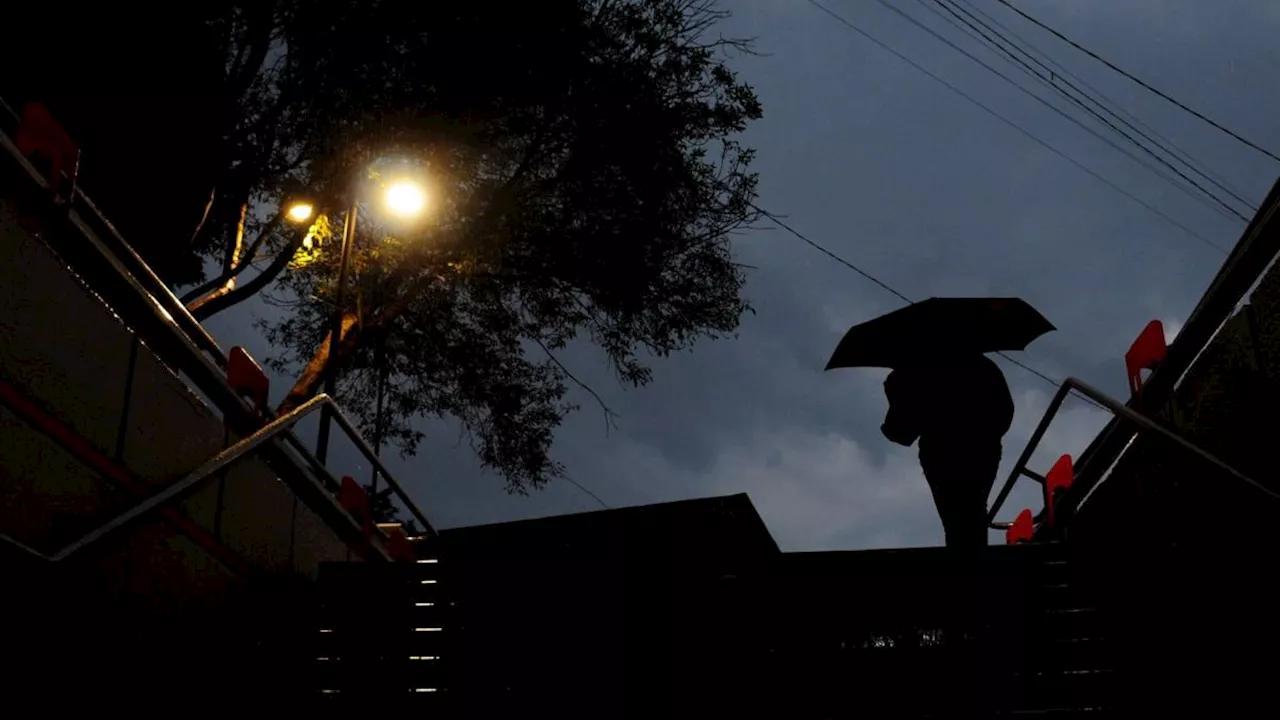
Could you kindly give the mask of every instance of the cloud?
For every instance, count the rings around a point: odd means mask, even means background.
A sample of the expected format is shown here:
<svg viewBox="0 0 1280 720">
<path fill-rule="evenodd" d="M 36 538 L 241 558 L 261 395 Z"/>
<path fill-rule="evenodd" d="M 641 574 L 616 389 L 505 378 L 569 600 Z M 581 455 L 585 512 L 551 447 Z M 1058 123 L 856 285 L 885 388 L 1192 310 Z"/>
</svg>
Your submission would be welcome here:
<svg viewBox="0 0 1280 720">
<path fill-rule="evenodd" d="M 814 241 L 910 296 L 999 294 L 1026 297 L 1058 327 L 1018 358 L 1054 377 L 1077 376 L 1119 396 L 1126 392 L 1122 356 L 1145 323 L 1160 317 L 1173 337 L 1216 271 L 1222 257 L 1133 201 L 930 80 L 803 2 L 744 0 L 722 32 L 728 36 L 759 36 L 763 57 L 737 57 L 732 64 L 760 94 L 766 114 L 743 138 L 759 151 L 760 204 Z M 560 428 L 554 452 L 575 479 L 616 507 L 747 491 L 782 547 L 796 551 L 939 544 L 943 535 L 914 451 L 889 444 L 877 431 L 886 408 L 878 372 L 821 372 L 831 349 L 849 326 L 901 306 L 894 297 L 779 229 L 745 233 L 734 241 L 738 261 L 757 267 L 745 288 L 758 313 L 745 319 L 737 340 L 709 343 L 654 363 L 655 383 L 638 391 L 621 392 L 593 348 L 570 348 L 560 357 L 621 413 L 620 428 L 606 437 L 593 400 L 579 394 L 583 409 Z M 1040 1 L 1028 10 L 1168 92 L 1266 147 L 1280 147 L 1275 101 L 1238 78 L 1261 77 L 1280 60 L 1278 16 L 1268 3 L 1232 14 L 1195 0 L 1179 0 L 1184 12 L 1170 14 L 1099 2 L 1055 3 Z M 1124 156 L 881 9 L 847 4 L 839 13 L 1151 206 L 1224 247 L 1236 241 L 1242 229 L 1175 191 Z M 445 527 L 594 509 L 593 500 L 566 482 L 525 497 L 503 495 L 501 479 L 483 473 L 453 423 L 431 421 L 422 455 L 391 465 L 430 516 Z M 1268 162 L 997 7 L 1002 19 L 1192 156 L 1203 160 L 1256 203 L 1275 177 Z M 1029 463 L 1043 473 L 1061 453 L 1079 454 L 1110 416 L 1078 399 L 1069 399 Z M 1017 408 L 997 483 L 1003 483 L 1057 389 L 1012 366 L 1005 366 Z M 270 312 L 260 306 L 215 320 L 221 338 L 265 356 L 270 348 L 246 327 L 245 312 Z M 1001 520 L 1042 504 L 1039 486 L 1023 478 L 1000 513 Z"/>
<path fill-rule="evenodd" d="M 799 432 L 786 428 L 757 434 L 722 451 L 709 472 L 710 486 L 718 493 L 747 491 L 782 550 L 815 550 L 931 544 L 941 540 L 940 528 L 931 515 L 931 496 L 912 450 L 894 446 L 879 459 L 858 441 L 838 433 Z"/>
<path fill-rule="evenodd" d="M 787 551 L 852 549 L 936 545 L 942 542 L 941 526 L 914 449 L 901 448 L 879 437 L 863 443 L 848 435 L 830 431 L 803 431 L 781 425 L 771 429 L 762 429 L 723 447 L 701 477 L 684 476 L 680 481 L 713 495 L 747 491 L 780 546 Z M 1069 398 L 1058 412 L 1027 466 L 1043 474 L 1062 453 L 1078 456 L 1110 418 L 1108 413 L 1080 400 Z M 1015 421 L 1004 441 L 1005 452 L 995 489 L 1004 482 L 1046 411 L 1051 395 L 1038 389 L 1026 389 L 1015 395 Z M 1026 478 L 1019 481 L 999 517 L 1010 520 L 1023 506 L 1038 512 L 1042 505 L 1039 486 Z M 683 473 L 633 447 L 628 455 L 649 473 L 661 473 L 670 479 Z M 999 533 L 992 533 L 992 542 L 1000 542 Z"/>
</svg>

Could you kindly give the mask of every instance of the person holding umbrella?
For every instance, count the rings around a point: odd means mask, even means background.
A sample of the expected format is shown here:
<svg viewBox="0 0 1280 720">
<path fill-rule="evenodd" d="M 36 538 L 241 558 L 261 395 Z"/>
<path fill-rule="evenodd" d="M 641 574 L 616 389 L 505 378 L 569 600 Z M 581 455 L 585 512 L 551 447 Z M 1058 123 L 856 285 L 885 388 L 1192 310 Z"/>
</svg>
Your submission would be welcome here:
<svg viewBox="0 0 1280 720">
<path fill-rule="evenodd" d="M 1014 413 L 1013 400 L 1002 372 L 985 352 L 1023 350 L 1032 340 L 1055 328 L 1032 307 L 1018 298 L 932 298 L 849 329 L 826 367 L 886 367 L 892 369 L 884 384 L 889 407 L 881 432 L 890 441 L 909 447 L 918 442 L 920 462 L 940 516 L 948 547 L 974 548 L 987 545 L 987 501 L 1002 458 L 1002 438 L 1010 428 Z"/>
</svg>

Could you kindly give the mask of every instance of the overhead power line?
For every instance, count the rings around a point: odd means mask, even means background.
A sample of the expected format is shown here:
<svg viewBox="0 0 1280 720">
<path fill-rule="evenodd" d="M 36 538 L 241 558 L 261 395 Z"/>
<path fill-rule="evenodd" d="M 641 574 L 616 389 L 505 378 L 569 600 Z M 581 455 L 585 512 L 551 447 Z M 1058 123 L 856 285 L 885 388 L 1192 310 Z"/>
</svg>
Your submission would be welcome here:
<svg viewBox="0 0 1280 720">
<path fill-rule="evenodd" d="M 807 0 L 810 4 L 830 16 L 844 26 L 906 63 L 990 115 L 1112 189 L 1205 245 L 1225 254 L 1225 249 L 1106 178 L 983 103 L 872 35 L 816 0 Z"/>
<path fill-rule="evenodd" d="M 857 273 L 899 299 L 909 304 L 914 304 L 913 300 L 878 278 L 836 254 L 802 234 L 783 221 L 776 215 L 753 204 L 752 206 L 755 210 L 771 220 L 798 239 L 814 248 L 836 262 Z"/>
<path fill-rule="evenodd" d="M 1118 103 L 1076 74 L 1012 29 L 969 0 L 958 0 L 961 4 L 985 20 L 984 26 L 990 28 L 994 27 L 1007 38 L 1011 37 L 1030 50 L 1022 50 L 1029 57 L 1039 56 L 1037 64 L 1044 68 L 1056 78 L 1070 79 L 1091 93 L 1093 101 L 1100 107 L 1110 106 L 1131 123 L 1168 146 L 1170 154 L 1176 157 L 1188 167 L 1198 167 L 1198 172 L 1219 187 L 1239 197 L 1242 193 L 1221 177 L 1209 171 L 1207 165 L 1180 148 L 1172 141 L 1131 113 Z M 1011 45 L 1018 45 L 1013 41 L 1009 41 Z"/>
<path fill-rule="evenodd" d="M 1248 223 L 1248 218 L 1237 211 L 1227 202 L 1189 178 L 1169 161 L 1129 134 L 1066 89 L 1068 88 L 1092 103 L 1140 137 L 1183 164 L 1192 172 L 1201 176 L 1251 211 L 1256 213 L 1257 207 L 1193 164 L 1181 159 L 1169 148 L 1065 78 L 1058 78 L 1054 71 L 1000 32 L 955 2 L 948 0 L 933 0 L 932 5 L 920 0 L 924 6 L 963 30 L 967 28 L 971 35 L 976 34 L 980 40 L 1006 56 L 1026 73 L 1085 111 L 1112 130 L 1201 191 L 1233 216 Z M 1005 47 L 1000 40 L 1027 57 L 1044 71 L 1043 75 L 1015 53 Z M 937 7 L 947 12 L 951 17 L 942 16 Z M 1167 180 L 1167 176 L 1159 175 Z"/>
<path fill-rule="evenodd" d="M 913 300 L 885 282 L 806 236 L 784 221 L 777 215 L 752 203 L 752 208 L 769 219 L 790 234 L 844 267 L 852 270 L 909 305 L 916 304 Z M 996 352 L 1000 357 L 1031 374 L 1056 389 L 1061 386 L 1062 382 L 1025 363 L 1014 358 L 1003 352 Z M 1082 398 L 1102 409 L 1107 409 L 1086 396 Z"/>
<path fill-rule="evenodd" d="M 603 509 L 610 509 L 612 508 L 596 494 L 581 484 L 577 481 L 566 475 L 560 477 L 574 486 L 582 492 L 594 499 Z"/>
<path fill-rule="evenodd" d="M 927 33 L 1050 109 L 1132 159 L 1153 172 L 1159 177 L 1163 177 L 1160 173 L 1129 153 L 1114 142 L 1098 133 L 1048 101 L 1032 92 L 990 65 L 892 4 L 886 0 L 876 0 L 876 2 Z M 1067 96 L 1117 133 L 1147 152 L 1224 209 L 1247 224 L 1249 218 L 1245 216 L 1181 171 L 1145 147 L 1094 111 L 1073 98 Z M 1040 78 L 1030 67 L 1023 67 L 1034 76 Z M 1174 182 L 1175 187 L 1186 190 Z M 1193 197 L 1199 198 L 1193 193 L 1188 193 Z"/>
<path fill-rule="evenodd" d="M 1238 134 L 1167 94 L 1159 90 L 1095 52 L 1083 46 L 1056 29 L 1035 18 L 1006 0 L 996 0 L 1030 22 L 1047 31 L 1066 43 L 1135 83 L 1229 136 L 1248 147 L 1280 162 L 1279 156 Z"/>
</svg>

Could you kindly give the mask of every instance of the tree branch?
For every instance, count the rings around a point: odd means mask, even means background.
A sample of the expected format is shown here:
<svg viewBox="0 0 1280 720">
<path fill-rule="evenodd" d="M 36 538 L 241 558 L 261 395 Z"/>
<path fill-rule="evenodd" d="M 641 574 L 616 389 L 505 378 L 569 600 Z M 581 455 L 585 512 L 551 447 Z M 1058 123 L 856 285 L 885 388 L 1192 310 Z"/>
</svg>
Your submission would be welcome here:
<svg viewBox="0 0 1280 720">
<path fill-rule="evenodd" d="M 235 305 L 252 296 L 278 277 L 286 268 L 302 244 L 304 238 L 296 237 L 275 257 L 270 265 L 255 277 L 240 287 L 232 288 L 226 285 L 189 304 L 188 309 L 196 319 L 202 321 L 215 314 Z"/>
<path fill-rule="evenodd" d="M 240 203 L 240 210 L 234 239 L 228 244 L 224 258 L 224 272 L 230 272 L 240 265 L 241 252 L 243 247 L 245 226 L 248 212 L 248 201 Z"/>
<path fill-rule="evenodd" d="M 330 348 L 332 332 L 324 335 L 315 353 L 303 368 L 293 386 L 277 409 L 277 414 L 285 414 L 316 395 L 319 391 L 330 362 Z M 350 355 L 361 341 L 362 332 L 358 326 L 357 319 L 354 313 L 347 313 L 342 318 L 336 362 Z"/>
<path fill-rule="evenodd" d="M 203 213 L 194 230 L 190 241 L 193 245 L 199 237 L 204 228 L 213 207 L 217 193 L 217 187 L 211 188 L 210 196 L 205 206 Z"/>
<path fill-rule="evenodd" d="M 184 294 L 180 299 L 186 305 L 225 285 L 230 280 L 252 266 L 257 259 L 257 252 L 269 234 L 280 221 L 281 216 L 277 213 L 258 234 L 248 248 L 243 252 L 237 265 L 229 270 L 225 270 L 218 276 L 205 282 Z"/>
<path fill-rule="evenodd" d="M 605 419 L 605 432 L 607 437 L 611 429 L 616 428 L 615 420 L 619 415 L 608 407 L 600 395 L 593 389 L 575 376 L 551 351 L 539 338 L 533 338 L 534 342 L 540 347 L 551 361 L 573 382 L 592 396 L 603 411 Z"/>
</svg>

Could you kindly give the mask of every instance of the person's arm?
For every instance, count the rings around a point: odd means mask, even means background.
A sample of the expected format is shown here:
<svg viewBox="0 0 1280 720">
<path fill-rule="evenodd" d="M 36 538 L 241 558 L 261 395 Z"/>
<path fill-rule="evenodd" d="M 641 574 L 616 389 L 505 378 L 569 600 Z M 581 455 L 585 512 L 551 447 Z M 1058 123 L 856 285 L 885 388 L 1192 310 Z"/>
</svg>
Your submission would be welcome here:
<svg viewBox="0 0 1280 720">
<path fill-rule="evenodd" d="M 1010 429 L 1015 411 L 1014 402 L 1006 379 L 999 367 L 989 358 L 985 358 L 985 368 L 975 384 L 980 388 L 982 402 L 985 410 L 984 425 L 992 435 L 1002 438 Z"/>
<path fill-rule="evenodd" d="M 892 442 L 909 448 L 920 437 L 920 411 L 918 399 L 914 397 L 909 378 L 903 376 L 900 371 L 894 370 L 885 380 L 885 393 L 890 405 L 884 422 L 881 427 L 882 434 Z"/>
</svg>

